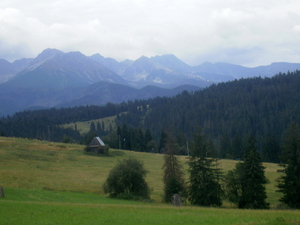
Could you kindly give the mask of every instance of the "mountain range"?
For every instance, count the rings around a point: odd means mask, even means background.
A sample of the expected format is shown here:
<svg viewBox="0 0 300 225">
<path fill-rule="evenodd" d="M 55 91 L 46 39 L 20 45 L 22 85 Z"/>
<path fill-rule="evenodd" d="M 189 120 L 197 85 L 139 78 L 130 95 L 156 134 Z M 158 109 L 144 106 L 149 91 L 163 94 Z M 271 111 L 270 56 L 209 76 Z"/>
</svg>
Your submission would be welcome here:
<svg viewBox="0 0 300 225">
<path fill-rule="evenodd" d="M 142 56 L 136 60 L 126 60 L 119 62 L 111 58 L 106 58 L 98 54 L 87 56 L 79 52 L 71 52 L 65 53 L 55 49 L 46 49 L 35 58 L 24 58 L 10 63 L 4 59 L 0 59 L 0 116 L 2 116 L 22 110 L 46 107 L 68 107 L 82 105 L 102 105 L 108 102 L 117 103 L 124 101 L 137 99 L 152 98 L 158 96 L 172 96 L 185 90 L 190 91 L 194 91 L 208 86 L 214 83 L 230 81 L 236 79 L 259 76 L 265 77 L 269 77 L 281 72 L 286 72 L 300 69 L 300 63 L 273 63 L 267 66 L 262 66 L 251 68 L 225 63 L 213 63 L 206 62 L 198 66 L 190 66 L 171 54 L 151 57 Z"/>
</svg>

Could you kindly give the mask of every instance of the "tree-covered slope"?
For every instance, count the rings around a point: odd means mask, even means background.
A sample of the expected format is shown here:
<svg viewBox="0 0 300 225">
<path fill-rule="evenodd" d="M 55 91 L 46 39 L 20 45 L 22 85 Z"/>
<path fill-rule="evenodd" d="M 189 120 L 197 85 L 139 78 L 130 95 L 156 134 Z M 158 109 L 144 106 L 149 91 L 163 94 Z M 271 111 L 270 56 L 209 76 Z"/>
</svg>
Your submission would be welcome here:
<svg viewBox="0 0 300 225">
<path fill-rule="evenodd" d="M 300 106 L 299 102 L 300 96 L 300 71 L 286 74 L 280 74 L 270 78 L 252 78 L 242 79 L 210 86 L 206 89 L 189 93 L 185 91 L 174 97 L 161 97 L 145 100 L 137 100 L 119 104 L 108 104 L 104 106 L 90 106 L 60 109 L 55 109 L 21 112 L 9 117 L 0 120 L 0 131 L 3 135 L 36 138 L 43 138 L 48 136 L 48 126 L 53 127 L 52 133 L 54 140 L 61 141 L 64 135 L 68 135 L 76 139 L 80 138 L 79 133 L 73 130 L 64 130 L 55 125 L 73 122 L 96 119 L 110 116 L 117 115 L 117 124 L 120 128 L 125 124 L 128 129 L 141 129 L 145 132 L 148 128 L 155 142 L 159 145 L 161 133 L 169 127 L 173 132 L 179 146 L 186 146 L 195 128 L 199 125 L 207 136 L 212 138 L 221 157 L 238 158 L 243 157 L 243 142 L 252 131 L 256 136 L 260 153 L 264 150 L 265 143 L 279 142 L 283 133 L 292 121 L 300 123 Z M 128 135 L 127 143 L 138 141 L 128 134 L 119 133 L 118 135 Z M 108 134 L 107 140 L 113 143 L 118 139 Z"/>
</svg>

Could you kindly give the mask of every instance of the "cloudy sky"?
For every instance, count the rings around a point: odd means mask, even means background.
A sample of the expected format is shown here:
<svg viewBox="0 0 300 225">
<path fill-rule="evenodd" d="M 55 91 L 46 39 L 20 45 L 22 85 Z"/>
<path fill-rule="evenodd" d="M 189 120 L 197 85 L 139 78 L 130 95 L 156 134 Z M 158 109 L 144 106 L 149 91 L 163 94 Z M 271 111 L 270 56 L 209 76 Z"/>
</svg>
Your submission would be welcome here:
<svg viewBox="0 0 300 225">
<path fill-rule="evenodd" d="M 74 51 L 79 51 L 88 56 L 98 52 L 105 57 L 111 57 L 120 61 L 126 59 L 134 60 L 143 55 L 150 57 L 156 55 L 173 54 L 190 65 L 199 65 L 206 61 L 213 62 L 224 62 L 249 66 L 267 65 L 273 62 L 300 62 L 300 0 L 294 0 L 164 0 L 25 0 L 0 0 L 0 57 L 10 61 L 26 57 L 35 57 L 43 50 L 47 48 L 55 48 L 65 52 Z"/>
</svg>

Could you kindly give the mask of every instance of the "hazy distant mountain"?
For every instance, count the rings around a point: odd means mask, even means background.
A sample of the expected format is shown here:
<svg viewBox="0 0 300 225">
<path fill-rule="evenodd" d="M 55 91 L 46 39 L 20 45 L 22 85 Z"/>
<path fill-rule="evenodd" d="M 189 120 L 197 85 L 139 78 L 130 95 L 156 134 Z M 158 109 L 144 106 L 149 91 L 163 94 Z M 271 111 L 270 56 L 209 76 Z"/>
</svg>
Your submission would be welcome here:
<svg viewBox="0 0 300 225">
<path fill-rule="evenodd" d="M 145 80 L 150 73 L 156 71 L 160 69 L 164 69 L 167 70 L 168 68 L 161 65 L 162 64 L 157 63 L 154 61 L 145 56 L 143 56 L 133 62 L 124 72 L 122 75 L 123 78 L 129 81 L 133 81 L 136 82 L 141 80 Z"/>
<path fill-rule="evenodd" d="M 187 84 L 196 85 L 201 87 L 205 87 L 211 84 L 211 81 L 207 80 L 200 76 L 191 72 L 192 68 L 177 58 L 173 55 L 165 55 L 161 56 L 157 56 L 149 58 L 144 56 L 141 57 L 135 61 L 120 75 L 126 80 L 133 85 L 138 87 L 142 87 L 150 85 L 153 85 L 161 87 L 173 88 L 177 86 Z"/>
<path fill-rule="evenodd" d="M 107 68 L 111 70 L 120 75 L 121 74 L 131 65 L 133 61 L 131 60 L 125 60 L 121 62 L 119 62 L 114 59 L 110 58 L 106 58 L 101 55 L 98 53 L 91 56 L 89 57 L 92 59 L 100 63 Z"/>
<path fill-rule="evenodd" d="M 0 84 L 0 116 L 4 116 L 19 111 L 30 109 L 34 109 L 49 107 L 70 107 L 84 105 L 103 105 L 109 102 L 115 103 L 119 103 L 130 100 L 153 98 L 157 96 L 173 96 L 185 90 L 190 91 L 200 90 L 198 86 L 183 86 L 172 89 L 166 89 L 153 86 L 146 87 L 142 89 L 137 89 L 124 85 L 101 81 L 87 86 L 82 87 L 64 88 L 66 89 L 58 88 L 50 88 L 30 87 L 12 88 L 4 84 Z"/>
<path fill-rule="evenodd" d="M 33 60 L 32 60 L 27 68 L 9 80 L 6 84 L 13 87 L 29 87 L 52 88 L 64 88 L 85 86 L 100 81 L 104 81 L 122 84 L 127 84 L 126 81 L 114 72 L 108 69 L 101 64 L 95 61 L 79 52 L 64 53 L 58 50 L 52 49 L 46 49 Z"/>
<path fill-rule="evenodd" d="M 300 63 L 272 63 L 271 65 L 255 67 L 251 68 L 247 67 L 225 63 L 217 63 L 213 64 L 208 62 L 206 62 L 201 65 L 193 67 L 195 75 L 196 73 L 207 79 L 216 82 L 223 82 L 236 79 L 261 76 L 262 77 L 271 77 L 280 72 L 285 73 L 289 71 L 294 71 L 300 68 Z"/>
<path fill-rule="evenodd" d="M 171 54 L 168 54 L 164 55 L 151 57 L 151 61 L 152 60 L 165 66 L 166 67 L 171 69 L 175 71 L 187 73 L 188 72 L 192 72 L 192 70 L 191 66 L 188 65 L 176 57 L 175 55 Z"/>
<path fill-rule="evenodd" d="M 256 76 L 265 76 L 270 77 L 274 75 L 274 74 L 278 74 L 279 72 L 286 73 L 289 71 L 291 72 L 296 70 L 300 70 L 300 63 L 292 63 L 280 62 L 276 62 L 266 66 L 261 66 L 253 68 L 250 69 L 255 72 L 249 76 L 253 76 L 253 74 L 256 74 Z"/>
<path fill-rule="evenodd" d="M 250 77 L 261 76 L 272 76 L 280 72 L 284 72 L 293 71 L 300 68 L 300 63 L 273 63 L 270 65 L 251 68 L 225 63 L 213 63 L 206 62 L 198 66 L 189 66 L 174 55 L 170 54 L 155 56 L 150 58 L 143 56 L 134 61 L 130 60 L 126 60 L 119 62 L 111 58 L 106 58 L 98 54 L 87 57 L 79 52 L 64 53 L 55 49 L 46 49 L 34 59 L 21 59 L 11 63 L 5 60 L 0 60 L 0 84 L 15 76 L 20 78 L 13 81 L 15 85 L 26 86 L 27 84 L 31 85 L 66 87 L 87 85 L 101 80 L 116 83 L 131 85 L 140 88 L 149 85 L 171 88 L 179 85 L 190 84 L 197 85 L 201 87 L 205 87 L 213 83 L 224 82 L 231 80 Z M 24 73 L 26 77 L 21 78 Z"/>
<path fill-rule="evenodd" d="M 79 52 L 71 52 L 67 53 L 54 49 L 46 49 L 33 59 L 23 59 L 17 60 L 11 63 L 3 59 L 0 62 L 0 116 L 8 114 L 28 108 L 37 107 L 72 106 L 86 104 L 104 104 L 108 102 L 113 102 L 115 103 L 124 101 L 145 98 L 151 98 L 157 96 L 171 96 L 185 89 L 192 90 L 207 86 L 213 83 L 224 82 L 236 79 L 259 76 L 272 76 L 280 72 L 284 73 L 300 69 L 300 63 L 273 63 L 267 66 L 262 66 L 251 68 L 225 63 L 213 63 L 206 62 L 198 66 L 192 67 L 183 62 L 175 56 L 171 54 L 159 56 L 155 56 L 150 58 L 143 56 L 134 61 L 130 60 L 126 60 L 119 62 L 111 58 L 106 58 L 98 54 L 88 57 Z M 183 85 L 194 85 L 192 87 Z M 178 90 L 174 88 L 180 86 Z"/>
<path fill-rule="evenodd" d="M 235 65 L 224 63 L 217 63 L 213 64 L 208 62 L 206 62 L 202 64 L 193 68 L 195 74 L 198 74 L 203 76 L 207 79 L 212 80 L 212 79 L 217 80 L 220 82 L 227 80 L 232 80 L 238 78 L 244 77 L 244 76 L 248 77 L 248 73 L 250 72 L 248 68 L 237 65 Z"/>
<path fill-rule="evenodd" d="M 118 63 L 117 61 L 98 55 L 91 56 L 95 61 L 98 56 L 97 61 L 101 63 L 117 73 L 121 76 L 129 83 L 140 88 L 149 85 L 153 85 L 161 87 L 173 88 L 179 85 L 188 84 L 196 85 L 201 87 L 205 87 L 213 83 L 225 82 L 236 79 L 259 76 L 263 77 L 267 76 L 268 77 L 272 76 L 281 72 L 285 73 L 289 71 L 293 71 L 300 68 L 300 63 L 273 63 L 267 66 L 262 66 L 251 68 L 225 63 L 212 63 L 206 62 L 198 66 L 190 66 L 183 62 L 175 56 L 171 54 L 156 56 L 150 58 L 143 56 L 134 61 L 127 61 L 127 63 Z"/>
<path fill-rule="evenodd" d="M 14 68 L 17 72 L 19 72 L 29 67 L 31 62 L 35 59 L 31 58 L 22 58 L 24 59 L 16 60 L 12 63 L 12 64 Z"/>
<path fill-rule="evenodd" d="M 127 60 L 120 63 L 112 59 L 102 57 L 101 55 L 96 55 L 88 57 L 79 52 L 71 52 L 67 53 L 54 49 L 46 49 L 34 59 L 23 59 L 10 63 L 3 59 L 1 68 L 4 74 L 11 74 L 18 73 L 5 83 L 0 84 L 0 115 L 6 115 L 20 110 L 37 108 L 61 106 L 89 104 L 95 104 L 100 105 L 109 102 L 114 102 L 114 103 L 131 100 L 159 96 L 170 96 L 178 93 L 184 89 L 169 90 L 161 89 L 156 87 L 148 88 L 147 91 L 131 88 L 127 82 L 120 76 L 107 67 L 113 68 L 117 71 L 122 71 L 133 69 L 138 73 L 142 71 L 146 73 L 153 63 L 153 73 L 157 72 L 157 68 L 169 69 L 145 57 L 135 62 Z M 184 86 L 189 90 L 199 89 L 199 87 L 190 87 Z M 167 78 L 172 81 L 172 77 Z"/>
<path fill-rule="evenodd" d="M 4 59 L 0 59 L 0 83 L 2 83 L 6 81 L 15 75 L 16 71 L 11 63 Z"/>
<path fill-rule="evenodd" d="M 173 89 L 169 89 L 161 88 L 154 86 L 148 86 L 141 89 L 138 89 L 123 85 L 104 82 L 98 82 L 87 87 L 76 90 L 77 98 L 71 101 L 65 102 L 55 106 L 71 107 L 81 105 L 103 105 L 108 102 L 115 103 L 120 103 L 124 101 L 139 99 L 144 99 L 153 98 L 159 96 L 166 96 L 168 97 L 173 96 L 185 90 L 190 91 L 188 92 L 199 90 L 200 88 L 196 86 L 188 85 L 180 86 Z"/>
</svg>

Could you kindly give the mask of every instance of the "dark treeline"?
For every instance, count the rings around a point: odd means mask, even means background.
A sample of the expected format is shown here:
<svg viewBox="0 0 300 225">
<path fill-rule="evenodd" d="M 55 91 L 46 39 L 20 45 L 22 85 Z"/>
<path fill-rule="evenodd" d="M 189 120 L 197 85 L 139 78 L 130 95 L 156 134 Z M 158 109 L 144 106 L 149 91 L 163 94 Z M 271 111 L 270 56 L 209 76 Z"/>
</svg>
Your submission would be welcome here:
<svg viewBox="0 0 300 225">
<path fill-rule="evenodd" d="M 155 140 L 158 141 L 162 130 L 172 127 L 173 132 L 180 144 L 185 146 L 194 131 L 195 127 L 200 126 L 206 135 L 212 138 L 219 151 L 219 157 L 224 158 L 242 158 L 244 153 L 243 147 L 249 134 L 253 132 L 257 140 L 259 149 L 265 161 L 278 162 L 278 156 L 281 150 L 280 143 L 283 133 L 292 121 L 299 123 L 300 119 L 300 71 L 296 71 L 288 74 L 279 74 L 271 78 L 261 78 L 261 77 L 237 80 L 230 82 L 213 85 L 203 90 L 192 93 L 184 92 L 172 98 L 157 98 L 147 102 L 149 109 L 140 117 L 138 122 L 138 115 L 133 112 L 121 115 L 118 119 L 119 123 L 150 129 Z M 134 117 L 134 123 L 131 122 Z"/>
<path fill-rule="evenodd" d="M 10 117 L 2 118 L 0 122 L 0 135 L 44 139 L 50 139 L 54 141 L 61 141 L 66 137 L 70 137 L 75 140 L 88 140 L 87 136 L 81 136 L 76 129 L 64 129 L 58 125 L 62 124 L 95 119 L 116 115 L 117 130 L 103 129 L 99 132 L 111 147 L 143 151 L 154 151 L 159 152 L 163 146 L 164 137 L 164 131 L 171 129 L 176 141 L 176 145 L 181 154 L 185 153 L 190 139 L 196 127 L 201 127 L 205 135 L 209 136 L 215 145 L 220 158 L 243 158 L 245 141 L 250 133 L 254 133 L 263 161 L 278 162 L 278 156 L 281 151 L 281 141 L 283 133 L 291 122 L 300 123 L 300 106 L 299 102 L 300 96 L 300 70 L 285 74 L 279 74 L 271 78 L 260 78 L 262 77 L 243 79 L 213 85 L 203 90 L 192 93 L 184 92 L 174 97 L 158 97 L 153 99 L 132 101 L 119 104 L 108 104 L 104 106 L 86 106 L 63 109 L 54 109 L 20 112 Z M 97 129 L 97 124 L 96 128 L 88 135 L 93 135 Z"/>
<path fill-rule="evenodd" d="M 55 109 L 55 108 L 39 110 L 18 112 L 11 116 L 4 117 L 0 119 L 0 135 L 3 136 L 18 137 L 35 139 L 56 141 L 61 142 L 65 138 L 81 141 L 86 139 L 86 135 L 82 136 L 79 133 L 76 129 L 65 129 L 59 125 L 81 121 L 86 121 L 115 115 L 121 112 L 129 111 L 132 105 L 139 103 L 129 102 L 127 103 L 118 104 L 118 105 L 109 103 L 104 106 L 83 106 L 71 108 L 67 108 Z"/>
</svg>

